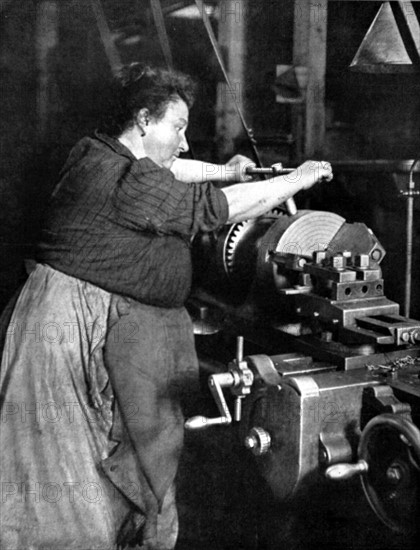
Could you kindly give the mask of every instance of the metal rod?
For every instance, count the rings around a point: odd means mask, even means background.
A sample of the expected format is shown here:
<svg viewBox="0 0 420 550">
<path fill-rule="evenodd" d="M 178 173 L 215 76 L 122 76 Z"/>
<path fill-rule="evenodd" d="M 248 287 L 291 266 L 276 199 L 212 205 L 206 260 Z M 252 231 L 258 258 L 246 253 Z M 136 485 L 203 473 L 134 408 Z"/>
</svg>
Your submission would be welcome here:
<svg viewBox="0 0 420 550">
<path fill-rule="evenodd" d="M 243 354 L 244 340 L 243 336 L 238 336 L 237 339 L 236 362 L 237 361 L 238 364 L 243 361 Z"/>
<path fill-rule="evenodd" d="M 246 173 L 250 175 L 267 175 L 276 176 L 290 173 L 296 170 L 295 168 L 284 168 L 280 169 L 280 170 L 273 167 L 265 167 L 257 168 L 259 167 L 251 168 L 253 167 L 250 167 L 246 168 Z"/>
<path fill-rule="evenodd" d="M 420 157 L 414 160 L 409 173 L 408 192 L 406 196 L 407 200 L 406 240 L 406 263 L 405 288 L 404 313 L 406 317 L 410 317 L 411 297 L 412 269 L 413 230 L 414 200 L 414 196 L 415 184 L 413 175 L 415 167 L 418 161 L 420 161 Z"/>
<path fill-rule="evenodd" d="M 406 317 L 410 317 L 411 295 L 411 289 L 412 267 L 412 248 L 413 222 L 413 218 L 414 196 L 407 196 L 407 210 L 406 231 L 407 235 L 406 248 L 406 263 L 405 286 L 405 290 L 404 313 Z"/>
</svg>

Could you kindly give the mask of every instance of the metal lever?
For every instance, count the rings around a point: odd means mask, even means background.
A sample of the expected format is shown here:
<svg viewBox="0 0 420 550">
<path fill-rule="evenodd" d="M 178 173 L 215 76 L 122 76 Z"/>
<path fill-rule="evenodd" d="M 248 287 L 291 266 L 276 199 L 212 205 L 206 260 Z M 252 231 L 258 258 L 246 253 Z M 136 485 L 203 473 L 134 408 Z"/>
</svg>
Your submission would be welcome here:
<svg viewBox="0 0 420 550">
<path fill-rule="evenodd" d="M 185 423 L 185 428 L 191 430 L 204 429 L 213 425 L 232 424 L 232 417 L 228 408 L 222 389 L 224 387 L 232 387 L 235 383 L 235 376 L 230 372 L 211 375 L 209 378 L 209 387 L 219 409 L 221 416 L 216 418 L 209 418 L 202 416 L 195 416 L 188 419 Z"/>
<path fill-rule="evenodd" d="M 215 374 L 209 377 L 209 386 L 218 408 L 221 416 L 214 418 L 209 418 L 202 416 L 197 416 L 189 418 L 185 423 L 185 428 L 191 430 L 203 429 L 215 425 L 232 424 L 232 418 L 224 396 L 222 388 L 226 387 L 231 388 L 232 393 L 236 396 L 235 404 L 234 421 L 241 421 L 241 405 L 243 397 L 247 394 L 249 394 L 254 378 L 252 371 L 248 368 L 247 364 L 243 359 L 243 337 L 238 337 L 236 359 L 229 365 L 232 367 L 228 372 Z"/>
<path fill-rule="evenodd" d="M 290 173 L 294 171 L 294 168 L 286 168 L 280 167 L 278 163 L 277 165 L 270 167 L 247 167 L 245 170 L 247 175 L 265 175 L 276 176 Z"/>
<path fill-rule="evenodd" d="M 368 471 L 368 464 L 365 460 L 361 459 L 356 463 L 352 464 L 348 463 L 340 463 L 329 466 L 325 471 L 325 475 L 328 479 L 336 481 L 337 480 L 345 480 L 353 478 L 356 475 L 360 475 Z"/>
<path fill-rule="evenodd" d="M 247 167 L 245 170 L 246 173 L 250 175 L 268 175 L 274 177 L 280 175 L 287 174 L 292 172 L 296 169 L 290 168 L 283 168 L 282 163 L 277 163 L 270 167 L 260 167 L 262 168 L 254 167 Z M 294 216 L 297 212 L 297 208 L 295 202 L 293 198 L 288 198 L 285 202 L 286 209 L 289 216 Z"/>
</svg>

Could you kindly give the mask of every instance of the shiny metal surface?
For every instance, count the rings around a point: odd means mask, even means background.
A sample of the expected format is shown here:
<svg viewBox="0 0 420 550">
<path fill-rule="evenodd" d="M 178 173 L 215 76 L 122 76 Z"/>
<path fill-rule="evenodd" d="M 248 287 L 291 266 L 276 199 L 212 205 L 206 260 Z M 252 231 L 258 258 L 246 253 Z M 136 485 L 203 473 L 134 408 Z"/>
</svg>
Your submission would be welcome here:
<svg viewBox="0 0 420 550">
<path fill-rule="evenodd" d="M 418 22 L 412 7 L 409 17 L 407 7 L 410 2 L 392 2 L 383 2 L 376 16 L 350 65 L 351 70 L 369 73 L 377 73 L 420 72 L 420 30 Z"/>
</svg>

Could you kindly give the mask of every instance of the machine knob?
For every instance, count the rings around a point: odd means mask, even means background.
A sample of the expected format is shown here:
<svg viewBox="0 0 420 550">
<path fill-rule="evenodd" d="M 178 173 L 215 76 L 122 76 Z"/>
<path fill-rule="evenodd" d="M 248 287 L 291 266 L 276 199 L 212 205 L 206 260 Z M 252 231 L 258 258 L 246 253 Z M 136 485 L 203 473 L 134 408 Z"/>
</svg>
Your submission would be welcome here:
<svg viewBox="0 0 420 550">
<path fill-rule="evenodd" d="M 254 455 L 259 456 L 266 454 L 269 450 L 271 446 L 271 438 L 268 432 L 262 428 L 258 427 L 253 427 L 248 434 L 245 439 L 245 447 L 251 450 Z"/>
</svg>

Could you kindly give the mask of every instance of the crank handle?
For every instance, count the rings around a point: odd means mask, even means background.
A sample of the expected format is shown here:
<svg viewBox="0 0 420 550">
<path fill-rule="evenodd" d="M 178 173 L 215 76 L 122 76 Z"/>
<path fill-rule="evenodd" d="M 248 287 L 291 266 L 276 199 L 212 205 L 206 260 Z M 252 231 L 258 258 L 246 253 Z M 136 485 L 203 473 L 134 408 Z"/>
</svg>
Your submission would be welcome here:
<svg viewBox="0 0 420 550">
<path fill-rule="evenodd" d="M 223 388 L 230 388 L 236 397 L 235 401 L 234 420 L 238 423 L 241 419 L 241 407 L 243 397 L 249 393 L 254 380 L 253 374 L 243 359 L 243 337 L 239 336 L 237 340 L 236 360 L 232 364 L 232 370 L 225 372 L 214 374 L 209 377 L 208 382 L 211 393 L 219 410 L 220 416 L 215 418 L 209 418 L 202 416 L 196 416 L 189 419 L 185 422 L 185 429 L 194 430 L 204 429 L 214 425 L 228 425 L 232 423 L 232 416 L 227 405 L 223 392 Z"/>
<path fill-rule="evenodd" d="M 334 481 L 341 480 L 345 480 L 350 479 L 357 475 L 367 473 L 368 469 L 368 465 L 365 460 L 361 459 L 357 463 L 353 464 L 345 463 L 340 463 L 332 465 L 327 468 L 325 472 L 325 476 L 329 479 Z"/>
<path fill-rule="evenodd" d="M 235 376 L 230 372 L 225 372 L 212 375 L 209 378 L 209 387 L 218 408 L 221 416 L 214 418 L 209 418 L 202 416 L 197 416 L 189 418 L 185 423 L 185 428 L 189 430 L 198 430 L 205 429 L 211 426 L 218 425 L 227 425 L 232 423 L 232 417 L 223 394 L 222 388 L 227 387 L 233 387 L 235 384 Z"/>
<path fill-rule="evenodd" d="M 202 416 L 194 416 L 185 421 L 185 428 L 189 430 L 201 430 L 216 425 L 227 425 L 231 423 L 231 419 L 225 417 L 209 418 Z"/>
</svg>

